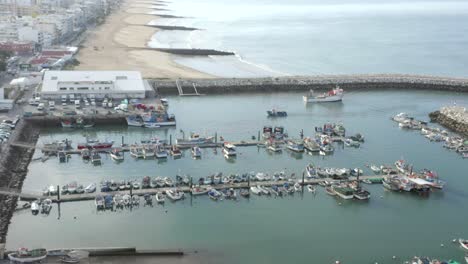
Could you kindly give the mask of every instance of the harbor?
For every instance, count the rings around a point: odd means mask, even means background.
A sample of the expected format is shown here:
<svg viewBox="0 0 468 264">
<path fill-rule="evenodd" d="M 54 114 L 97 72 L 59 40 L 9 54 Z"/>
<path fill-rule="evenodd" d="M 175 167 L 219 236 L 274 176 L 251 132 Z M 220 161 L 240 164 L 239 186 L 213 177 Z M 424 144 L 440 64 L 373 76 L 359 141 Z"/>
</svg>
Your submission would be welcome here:
<svg viewBox="0 0 468 264">
<path fill-rule="evenodd" d="M 448 229 L 436 229 L 426 243 L 402 233 L 392 252 L 374 247 L 370 241 L 377 238 L 372 233 L 381 236 L 388 235 L 388 231 L 377 227 L 375 220 L 381 225 L 399 225 L 401 232 L 410 233 L 415 226 L 392 216 L 397 210 L 416 219 L 418 227 L 427 228 L 435 223 L 426 221 L 436 207 L 446 213 L 455 212 L 465 196 L 462 186 L 466 160 L 438 145 L 430 144 L 419 134 L 401 129 L 390 118 L 405 111 L 417 120 L 429 121 L 428 113 L 455 100 L 449 93 L 412 91 L 412 96 L 422 100 L 395 106 L 388 106 L 381 96 L 402 100 L 398 92 L 386 91 L 349 92 L 345 91 L 343 102 L 324 105 L 303 105 L 304 92 L 271 94 L 229 95 L 232 105 L 244 105 L 243 109 L 205 113 L 206 108 L 223 109 L 226 96 L 168 97 L 169 106 L 168 111 L 177 118 L 176 126 L 154 129 L 139 127 L 128 127 L 122 115 L 115 119 L 121 121 L 105 123 L 105 115 L 91 128 L 62 128 L 58 117 L 30 117 L 33 124 L 42 130 L 37 143 L 22 138 L 11 140 L 11 146 L 24 151 L 35 150 L 21 190 L 2 185 L 0 192 L 17 192 L 13 196 L 30 194 L 30 203 L 37 199 L 57 201 L 57 195 L 43 196 L 42 190 L 49 185 L 64 187 L 73 182 L 87 186 L 93 182 L 98 190 L 93 193 L 59 195 L 61 203 L 53 203 L 49 214 L 31 215 L 31 208 L 16 211 L 12 219 L 6 240 L 8 250 L 19 248 L 24 242 L 24 231 L 29 230 L 37 235 L 27 237 L 29 247 L 42 246 L 42 238 L 50 228 L 38 228 L 53 224 L 62 235 L 51 239 L 46 248 L 98 246 L 104 244 L 118 247 L 122 245 L 114 232 L 104 237 L 95 237 L 92 233 L 108 228 L 111 221 L 113 229 L 125 229 L 126 221 L 132 221 L 132 231 L 123 231 L 144 236 L 143 240 L 130 235 L 128 243 L 139 248 L 147 248 L 149 242 L 155 249 L 209 247 L 220 242 L 216 230 L 225 230 L 227 225 L 236 226 L 269 219 L 264 228 L 263 238 L 274 241 L 276 227 L 287 225 L 291 235 L 300 236 L 304 231 L 298 229 L 306 218 L 317 239 L 319 248 L 342 247 L 320 239 L 331 235 L 319 226 L 330 220 L 339 233 L 349 232 L 349 225 L 342 225 L 342 220 L 359 221 L 358 227 L 373 231 L 359 234 L 369 237 L 363 246 L 381 253 L 371 258 L 380 263 L 400 263 L 416 254 L 444 258 L 460 256 L 459 248 L 449 246 L 452 238 L 467 237 L 460 229 L 463 220 L 454 219 L 455 224 Z M 352 184 L 356 177 L 351 175 L 347 180 L 328 177 L 308 178 L 306 173 L 302 184 L 302 177 L 308 163 L 323 168 L 362 168 L 361 180 L 384 178 L 387 174 L 375 174 L 373 168 L 386 164 L 395 168 L 394 162 L 404 158 L 418 172 L 425 168 L 436 171 L 439 177 L 448 184 L 441 190 L 432 190 L 428 196 L 414 192 L 392 191 L 380 184 L 360 183 L 370 194 L 370 200 L 347 199 L 330 195 L 320 183 L 334 184 L 344 192 L 348 189 L 338 183 Z M 217 171 L 223 172 L 223 177 L 252 171 L 273 174 L 283 171 L 289 176 L 294 174 L 293 180 L 261 181 L 200 185 L 221 192 L 234 188 L 238 198 L 234 200 L 225 198 L 216 202 L 207 194 L 192 196 L 189 184 L 177 186 L 178 190 L 185 192 L 185 199 L 171 202 L 167 195 L 165 205 L 157 204 L 156 194 L 168 192 L 175 187 L 141 188 L 143 177 L 176 179 L 177 174 L 193 178 L 193 188 L 200 184 L 200 178 L 205 178 Z M 341 124 L 347 129 L 344 137 L 331 135 L 330 141 L 335 150 L 329 155 L 305 152 L 297 153 L 287 148 L 287 140 L 317 139 L 316 135 L 326 132 L 334 124 Z M 127 207 L 110 210 L 96 210 L 95 200 L 98 195 L 116 197 L 139 196 L 139 206 Z M 78 146 L 86 142 L 86 138 L 114 141 L 111 149 L 95 149 L 100 155 L 100 166 L 84 160 Z M 278 141 L 283 149 L 280 154 L 268 149 L 263 129 L 283 126 L 288 135 L 287 139 Z M 226 240 L 218 246 L 225 256 L 224 262 L 236 263 L 240 257 L 233 251 L 241 249 L 250 258 L 257 256 L 250 245 L 236 246 Z M 166 142 L 167 158 L 137 158 L 131 154 L 131 150 Z M 292 189 L 297 182 L 302 186 L 292 195 L 257 195 L 249 187 L 283 187 L 286 182 Z M 49 143 L 69 139 L 73 149 L 66 150 L 64 163 L 58 154 L 45 157 L 43 151 Z M 120 191 L 101 192 L 101 182 L 137 182 L 141 189 L 127 189 Z M 332 264 L 335 260 L 360 261 L 368 260 L 368 254 L 326 254 L 320 261 Z M 90 230 L 83 232 L 83 244 L 66 242 L 64 238 L 74 236 L 72 227 L 79 222 Z M 212 143 L 184 144 L 194 132 L 205 138 L 213 136 Z M 364 138 L 359 147 L 346 146 L 344 140 L 359 133 Z M 224 143 L 234 144 L 237 154 L 235 158 L 225 158 L 223 151 Z M 153 230 L 167 239 L 161 240 L 146 235 L 150 220 Z M 284 117 L 268 117 L 266 112 L 273 109 L 288 112 Z M 114 147 L 122 151 L 123 161 L 115 161 L 110 154 Z M 201 240 L 185 238 L 186 231 L 205 238 L 203 245 L 194 245 Z M 391 184 L 407 181 L 398 173 L 390 176 Z M 171 157 L 172 144 L 180 148 L 180 158 Z M 232 239 L 240 241 L 245 233 L 227 232 Z M 193 158 L 192 149 L 199 146 L 201 158 Z M 274 254 L 274 258 L 285 260 L 293 255 Z M 249 197 L 245 198 L 240 195 L 242 190 L 251 190 Z M 427 97 L 439 99 L 438 103 L 427 104 Z M 305 238 L 302 243 L 293 245 L 306 250 Z M 151 195 L 152 206 L 146 206 L 147 195 Z M 168 225 L 174 224 L 179 228 L 169 230 Z M 346 243 L 352 243 L 353 239 L 344 237 Z M 310 191 L 308 185 L 314 186 L 315 194 Z M 178 139 L 184 139 L 184 143 L 177 146 Z M 430 153 L 431 160 L 420 153 Z M 193 223 L 199 229 L 195 230 L 188 223 Z M 153 138 L 162 142 L 150 143 Z M 28 224 L 33 218 L 38 223 Z M 416 215 L 413 210 L 422 207 Z M 406 246 L 411 241 L 411 250 Z"/>
</svg>

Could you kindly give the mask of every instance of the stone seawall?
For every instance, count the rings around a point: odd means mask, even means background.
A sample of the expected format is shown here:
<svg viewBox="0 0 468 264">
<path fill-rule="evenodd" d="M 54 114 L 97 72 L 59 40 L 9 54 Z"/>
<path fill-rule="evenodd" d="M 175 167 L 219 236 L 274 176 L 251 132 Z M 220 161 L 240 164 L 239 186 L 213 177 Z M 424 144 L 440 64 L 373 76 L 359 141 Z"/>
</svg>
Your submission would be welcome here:
<svg viewBox="0 0 468 264">
<path fill-rule="evenodd" d="M 27 174 L 28 166 L 34 153 L 34 149 L 28 149 L 9 145 L 11 144 L 7 144 L 2 147 L 0 155 L 0 187 L 21 190 L 23 182 Z M 0 195 L 0 244 L 5 244 L 8 229 L 18 198 L 14 196 L 4 195 Z M 10 138 L 10 142 L 24 142 L 32 144 L 36 144 L 39 136 L 39 129 L 32 124 L 21 120 L 16 127 L 15 131 Z"/>
<path fill-rule="evenodd" d="M 200 94 L 211 94 L 228 93 L 251 92 L 302 91 L 307 91 L 311 89 L 320 90 L 332 89 L 335 85 L 339 85 L 346 91 L 357 90 L 380 89 L 378 90 L 391 89 L 434 90 L 440 90 L 460 92 L 468 92 L 468 79 L 458 78 L 438 77 L 428 76 L 388 74 L 381 74 L 379 75 L 335 75 L 300 77 L 247 78 L 228 78 L 206 79 L 180 79 L 179 83 L 182 87 L 184 93 L 194 93 L 193 84 L 195 84 L 197 89 Z M 154 79 L 150 81 L 160 94 L 179 94 L 174 80 Z"/>
<path fill-rule="evenodd" d="M 431 122 L 436 122 L 466 137 L 468 137 L 468 122 L 465 121 L 446 113 L 446 112 L 442 110 L 440 111 L 435 111 L 430 113 L 429 116 L 431 120 Z"/>
</svg>

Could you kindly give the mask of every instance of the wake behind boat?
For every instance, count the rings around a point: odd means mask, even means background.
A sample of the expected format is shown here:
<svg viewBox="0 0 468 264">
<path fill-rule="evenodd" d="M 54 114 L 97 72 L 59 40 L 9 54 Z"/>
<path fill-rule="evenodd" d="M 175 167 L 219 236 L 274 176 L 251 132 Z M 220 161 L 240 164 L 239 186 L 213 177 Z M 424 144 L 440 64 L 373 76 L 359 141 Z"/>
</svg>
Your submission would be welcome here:
<svg viewBox="0 0 468 264">
<path fill-rule="evenodd" d="M 333 102 L 342 101 L 342 100 L 344 93 L 343 89 L 339 88 L 339 86 L 336 86 L 336 88 L 328 92 L 320 94 L 316 94 L 313 90 L 310 90 L 309 94 L 304 96 L 303 97 L 304 102 L 309 103 L 329 102 Z"/>
</svg>

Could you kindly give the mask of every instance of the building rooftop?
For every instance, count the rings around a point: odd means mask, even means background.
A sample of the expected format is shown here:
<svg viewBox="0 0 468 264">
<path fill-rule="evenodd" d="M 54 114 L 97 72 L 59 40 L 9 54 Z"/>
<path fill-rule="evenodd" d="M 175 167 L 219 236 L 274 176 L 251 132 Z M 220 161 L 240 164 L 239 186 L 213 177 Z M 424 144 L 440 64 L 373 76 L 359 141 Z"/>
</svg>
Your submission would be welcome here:
<svg viewBox="0 0 468 264">
<path fill-rule="evenodd" d="M 42 88 L 42 92 L 55 92 L 58 88 L 58 83 L 70 82 L 91 83 L 106 83 L 110 82 L 114 84 L 113 91 L 144 91 L 145 89 L 141 74 L 137 71 L 45 71 Z"/>
</svg>

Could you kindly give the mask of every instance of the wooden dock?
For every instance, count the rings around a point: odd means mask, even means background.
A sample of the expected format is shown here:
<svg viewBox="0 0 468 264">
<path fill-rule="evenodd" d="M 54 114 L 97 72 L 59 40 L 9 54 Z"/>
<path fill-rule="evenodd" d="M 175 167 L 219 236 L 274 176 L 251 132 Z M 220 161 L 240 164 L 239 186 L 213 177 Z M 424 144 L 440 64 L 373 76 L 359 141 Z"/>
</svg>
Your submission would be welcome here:
<svg viewBox="0 0 468 264">
<path fill-rule="evenodd" d="M 34 196 L 34 200 L 38 198 L 44 199 L 48 198 L 55 202 L 72 202 L 79 201 L 94 200 L 97 195 L 102 195 L 129 194 L 141 196 L 147 194 L 154 195 L 159 192 L 165 192 L 176 187 L 162 187 L 160 188 L 154 188 L 138 189 L 119 191 L 102 192 L 98 191 L 94 193 L 73 194 L 50 196 L 42 196 L 40 197 Z M 256 181 L 236 183 L 225 184 L 209 185 L 213 188 L 219 190 L 232 188 L 236 189 L 243 188 L 248 188 L 252 186 L 260 185 L 269 187 L 274 185 L 281 186 L 286 183 L 293 184 L 297 182 L 303 186 L 309 185 L 316 185 L 324 181 L 337 181 L 331 178 L 309 179 L 304 178 L 303 182 L 301 178 L 295 181 Z M 190 194 L 190 186 L 180 186 L 176 189 Z M 380 178 L 383 176 L 375 175 L 370 176 L 359 176 L 360 181 L 372 178 Z M 352 176 L 345 180 L 342 181 L 351 181 L 356 180 L 356 177 Z M 31 200 L 32 195 L 25 195 L 23 200 Z M 208 185 L 200 185 L 203 187 L 208 187 Z"/>
</svg>

